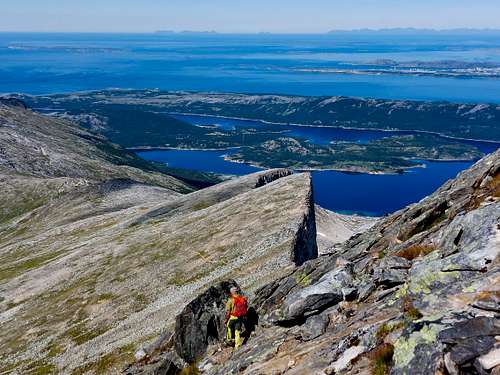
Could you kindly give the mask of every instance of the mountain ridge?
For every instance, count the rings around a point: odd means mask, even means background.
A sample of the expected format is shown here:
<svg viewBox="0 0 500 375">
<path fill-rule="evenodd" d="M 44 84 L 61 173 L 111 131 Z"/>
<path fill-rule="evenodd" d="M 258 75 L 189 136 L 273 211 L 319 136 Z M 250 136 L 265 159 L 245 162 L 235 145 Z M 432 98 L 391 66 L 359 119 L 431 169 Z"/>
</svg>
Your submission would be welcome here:
<svg viewBox="0 0 500 375">
<path fill-rule="evenodd" d="M 175 316 L 189 300 L 213 283 L 228 277 L 236 278 L 250 292 L 318 254 L 315 215 L 310 176 L 281 169 L 260 172 L 198 190 L 156 169 L 149 170 L 126 165 L 129 155 L 119 147 L 71 122 L 40 115 L 20 107 L 0 106 L 0 186 L 3 192 L 0 198 L 0 323 L 2 327 L 0 346 L 0 371 L 11 373 L 118 373 L 123 365 L 133 359 L 136 347 L 148 344 L 162 331 L 175 323 Z M 357 227 L 373 221 L 359 218 L 349 224 L 347 216 L 340 223 L 342 235 L 320 246 L 321 251 L 349 235 Z M 322 225 L 335 225 L 336 216 L 321 218 Z"/>
<path fill-rule="evenodd" d="M 257 290 L 251 302 L 259 314 L 258 325 L 245 344 L 232 353 L 216 342 L 206 344 L 206 354 L 193 365 L 203 374 L 331 374 L 378 373 L 397 374 L 462 373 L 485 374 L 499 370 L 498 339 L 500 328 L 498 321 L 500 292 L 498 288 L 500 276 L 500 151 L 489 155 L 445 184 L 432 195 L 379 221 L 364 233 L 357 234 L 325 256 L 307 262 L 287 275 Z M 174 374 L 191 361 L 176 345 L 168 354 L 155 354 L 148 364 L 129 367 L 124 374 Z M 219 309 L 201 312 L 223 319 L 223 306 Z M 183 339 L 180 330 L 173 337 L 173 341 Z M 178 317 L 181 321 L 189 311 L 185 310 Z M 161 372 L 160 368 L 169 368 L 171 372 Z"/>
<path fill-rule="evenodd" d="M 486 356 L 493 350 L 500 328 L 495 319 L 498 315 L 500 188 L 500 150 L 487 156 L 423 200 L 378 221 L 347 218 L 316 207 L 310 175 L 282 169 L 265 171 L 196 190 L 171 176 L 122 164 L 118 145 L 100 150 L 95 146 L 107 141 L 69 122 L 36 114 L 27 109 L 0 105 L 0 184 L 4 192 L 0 201 L 0 322 L 3 331 L 0 346 L 0 370 L 9 373 L 56 373 L 71 374 L 128 373 L 175 374 L 188 364 L 204 374 L 243 374 L 366 373 L 375 368 L 394 374 L 424 374 L 437 371 L 490 371 Z M 247 293 L 260 318 L 247 343 L 233 353 L 220 347 L 217 337 L 223 336 L 223 302 L 228 279 L 237 282 Z M 199 351 L 207 354 L 192 364 L 193 353 L 173 350 L 186 332 L 203 332 L 210 332 L 210 339 Z M 215 320 L 186 319 L 184 327 L 176 323 L 190 310 L 184 306 L 196 306 L 197 312 Z M 191 304 L 220 286 L 218 304 Z M 133 367 L 134 355 L 152 346 L 151 356 Z M 199 323 L 201 331 L 191 329 L 190 321 Z"/>
</svg>

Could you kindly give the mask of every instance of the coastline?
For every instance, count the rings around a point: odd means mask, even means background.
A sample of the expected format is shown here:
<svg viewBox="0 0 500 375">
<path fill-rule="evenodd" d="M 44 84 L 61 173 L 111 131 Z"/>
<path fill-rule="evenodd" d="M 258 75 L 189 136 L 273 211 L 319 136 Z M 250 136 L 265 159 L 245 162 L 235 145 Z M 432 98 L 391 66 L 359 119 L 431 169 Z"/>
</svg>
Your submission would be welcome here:
<svg viewBox="0 0 500 375">
<path fill-rule="evenodd" d="M 135 147 L 129 147 L 125 149 L 133 152 L 152 151 L 167 151 L 171 150 L 184 151 L 225 151 L 235 149 L 240 149 L 242 146 L 237 146 L 221 148 L 190 148 L 178 147 L 158 146 L 139 146 Z"/>
<path fill-rule="evenodd" d="M 374 75 L 378 76 L 385 75 L 395 75 L 417 77 L 437 77 L 463 79 L 475 78 L 492 79 L 500 79 L 500 74 L 496 72 L 490 74 L 486 73 L 468 74 L 464 72 L 455 72 L 451 71 L 449 72 L 427 71 L 412 71 L 384 69 L 370 70 L 355 69 L 351 70 L 347 69 L 306 69 L 291 69 L 290 72 L 303 73 L 328 74 L 351 75 Z"/>
<path fill-rule="evenodd" d="M 375 175 L 398 175 L 410 172 L 412 170 L 418 168 L 426 168 L 425 161 L 434 162 L 469 162 L 473 163 L 477 159 L 409 159 L 409 160 L 422 162 L 413 166 L 403 167 L 395 169 L 389 169 L 385 171 L 375 171 L 365 170 L 361 168 L 310 168 L 306 167 L 302 168 L 289 168 L 298 172 L 311 172 L 332 171 L 344 173 Z M 218 151 L 222 152 L 242 148 L 240 147 L 231 147 L 215 149 L 215 148 L 206 149 L 200 148 L 163 147 L 137 146 L 139 147 L 131 147 L 126 149 L 133 152 L 167 151 Z M 243 164 L 263 170 L 272 168 L 262 164 L 251 162 L 247 162 L 240 159 L 232 159 L 229 155 L 225 154 L 220 156 L 226 161 L 232 163 Z"/>
<path fill-rule="evenodd" d="M 356 174 L 373 175 L 399 175 L 407 172 L 413 169 L 420 168 L 424 168 L 427 166 L 424 164 L 416 164 L 415 166 L 398 168 L 398 170 L 376 171 L 371 171 L 360 169 L 355 168 L 351 169 L 347 168 L 296 168 L 290 167 L 289 169 L 299 172 L 313 172 L 332 171 L 336 172 Z M 267 166 L 257 163 L 251 163 L 238 159 L 230 159 L 227 155 L 223 155 L 224 160 L 229 162 L 241 164 L 245 164 L 256 168 L 263 169 L 273 169 Z"/>
<path fill-rule="evenodd" d="M 347 130 L 370 131 L 390 132 L 401 133 L 409 132 L 410 133 L 417 133 L 434 135 L 449 139 L 476 142 L 482 142 L 500 145 L 500 141 L 470 138 L 451 136 L 437 132 L 422 130 L 416 130 L 388 129 L 374 128 L 352 127 L 333 125 L 335 126 L 323 125 L 305 124 L 295 123 L 275 122 L 259 119 L 254 119 L 250 118 L 229 116 L 182 112 L 172 112 L 167 111 L 161 112 L 170 115 L 193 116 L 219 118 L 223 119 L 236 120 L 260 122 L 264 124 L 275 125 L 284 125 L 300 127 L 325 128 Z"/>
</svg>

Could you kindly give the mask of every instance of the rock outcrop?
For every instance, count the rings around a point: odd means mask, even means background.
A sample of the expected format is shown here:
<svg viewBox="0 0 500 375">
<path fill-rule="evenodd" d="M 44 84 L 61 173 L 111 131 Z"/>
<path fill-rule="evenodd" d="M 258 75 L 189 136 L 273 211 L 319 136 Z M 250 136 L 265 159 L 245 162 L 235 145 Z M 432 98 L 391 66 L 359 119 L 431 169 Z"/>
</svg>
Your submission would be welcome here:
<svg viewBox="0 0 500 375">
<path fill-rule="evenodd" d="M 190 302 L 176 318 L 175 331 L 174 337 L 175 343 L 175 350 L 178 355 L 188 363 L 192 363 L 206 354 L 207 347 L 212 344 L 223 341 L 225 337 L 225 328 L 224 324 L 225 310 L 225 305 L 230 295 L 230 288 L 239 286 L 233 281 L 223 282 L 211 287 L 205 292 Z"/>
<path fill-rule="evenodd" d="M 0 105 L 0 276 L 0 373 L 121 373 L 127 363 L 126 374 L 176 374 L 184 368 L 207 374 L 329 374 L 336 373 L 449 374 L 498 372 L 500 249 L 500 151 L 491 154 L 423 200 L 377 222 L 348 221 L 319 208 L 316 216 L 310 175 L 281 169 L 266 171 L 235 179 L 198 191 L 171 176 L 141 167 L 133 157 L 104 139 L 64 121 L 45 118 L 20 107 Z M 233 352 L 216 347 L 223 334 L 223 305 L 231 280 L 236 280 L 250 297 L 251 304 L 257 311 L 259 324 L 245 345 Z M 318 252 L 317 227 L 325 235 Z M 357 222 L 368 228 L 360 233 Z M 351 232 L 355 235 L 337 244 Z"/>
<path fill-rule="evenodd" d="M 37 115 L 28 110 L 0 105 L 0 182 L 3 193 L 0 198 L 0 318 L 2 337 L 0 344 L 0 370 L 18 373 L 38 371 L 68 373 L 119 372 L 126 363 L 132 361 L 138 348 L 148 348 L 163 331 L 173 331 L 176 316 L 186 304 L 211 285 L 232 278 L 250 293 L 317 255 L 314 207 L 310 176 L 283 170 L 271 170 L 232 180 L 198 191 L 170 176 L 128 165 L 120 148 L 70 123 Z M 182 363 L 173 357 L 172 366 Z"/>
<path fill-rule="evenodd" d="M 286 276 L 271 283 L 258 290 L 253 301 L 260 315 L 260 325 L 248 344 L 237 350 L 229 360 L 222 361 L 217 355 L 209 356 L 199 365 L 203 374 L 332 374 L 351 373 L 432 374 L 437 373 L 460 374 L 464 373 L 487 374 L 499 363 L 494 358 L 498 352 L 500 276 L 500 150 L 488 156 L 428 197 L 380 221 L 364 233 L 356 235 L 341 246 L 337 246 L 331 255 L 309 261 Z"/>
</svg>

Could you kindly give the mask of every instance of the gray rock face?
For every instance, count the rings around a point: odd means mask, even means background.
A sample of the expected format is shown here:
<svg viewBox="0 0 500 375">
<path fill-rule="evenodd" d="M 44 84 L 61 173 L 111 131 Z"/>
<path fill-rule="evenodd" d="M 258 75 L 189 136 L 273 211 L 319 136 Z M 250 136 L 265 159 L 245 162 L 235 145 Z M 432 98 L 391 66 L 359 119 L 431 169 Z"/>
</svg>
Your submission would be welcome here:
<svg viewBox="0 0 500 375">
<path fill-rule="evenodd" d="M 164 187 L 174 191 L 186 193 L 194 190 L 184 183 L 172 177 L 156 172 L 146 172 L 136 167 L 140 164 L 144 168 L 149 164 L 144 163 L 134 155 L 111 143 L 101 136 L 86 131 L 66 121 L 45 117 L 25 109 L 21 104 L 15 105 L 17 99 L 9 99 L 7 105 L 0 102 L 0 173 L 15 173 L 36 178 L 64 178 L 85 179 L 91 181 L 104 181 L 114 179 L 130 179 L 135 181 Z"/>
<path fill-rule="evenodd" d="M 406 280 L 407 276 L 407 270 L 411 268 L 411 262 L 404 258 L 396 256 L 388 256 L 383 258 L 380 262 L 378 267 L 374 269 L 373 274 L 373 280 L 376 284 L 386 288 L 391 288 L 397 285 L 403 284 Z"/>
<path fill-rule="evenodd" d="M 329 321 L 329 317 L 325 313 L 320 315 L 315 315 L 308 318 L 301 328 L 300 332 L 302 340 L 307 341 L 312 340 L 320 336 L 326 332 Z"/>
<path fill-rule="evenodd" d="M 288 275 L 258 290 L 255 300 L 262 319 L 261 329 L 238 354 L 238 358 L 220 364 L 214 359 L 209 374 L 264 374 L 281 373 L 292 374 L 313 373 L 367 373 L 376 366 L 386 366 L 384 371 L 392 374 L 471 373 L 483 374 L 490 370 L 482 367 L 480 358 L 487 358 L 495 350 L 498 334 L 498 291 L 500 244 L 500 150 L 488 156 L 428 197 L 380 221 L 364 233 L 355 236 L 333 250 L 330 255 L 309 261 Z M 329 325 L 325 326 L 323 318 L 328 310 Z M 496 362 L 484 360 L 490 368 Z M 351 360 L 351 353 L 359 358 Z"/>
<path fill-rule="evenodd" d="M 191 364 L 204 355 L 208 346 L 217 342 L 222 342 L 225 337 L 225 328 L 224 324 L 225 310 L 225 305 L 230 295 L 230 291 L 231 287 L 239 287 L 235 281 L 223 282 L 211 287 L 205 292 L 189 303 L 176 318 L 175 333 L 175 349 L 182 359 Z"/>
<path fill-rule="evenodd" d="M 340 302 L 344 299 L 344 291 L 353 285 L 352 265 L 348 265 L 332 270 L 324 275 L 315 283 L 302 289 L 296 293 L 288 295 L 284 300 L 282 310 L 283 312 L 281 316 L 283 320 L 294 320 L 325 309 Z"/>
<path fill-rule="evenodd" d="M 0 104 L 0 273 L 0 323 L 3 329 L 0 344 L 0 371 L 12 371 L 19 374 L 48 368 L 53 372 L 115 372 L 132 361 L 139 350 L 144 348 L 147 356 L 152 343 L 163 331 L 173 331 L 176 316 L 196 296 L 222 280 L 235 279 L 249 295 L 317 254 L 314 206 L 310 175 L 283 170 L 266 171 L 232 180 L 194 192 L 184 183 L 164 174 L 145 171 L 128 165 L 119 149 L 68 122 L 39 116 L 30 111 Z"/>
<path fill-rule="evenodd" d="M 183 368 L 187 367 L 187 363 L 186 363 L 179 357 L 175 351 L 169 351 L 151 359 L 148 363 L 140 364 L 136 364 L 128 366 L 124 369 L 122 373 L 126 375 L 178 375 Z"/>
<path fill-rule="evenodd" d="M 166 176 L 120 165 L 104 150 L 92 157 L 101 141 L 65 122 L 55 122 L 22 109 L 0 105 L 0 204 L 0 323 L 3 329 L 0 344 L 0 371 L 20 374 L 37 370 L 65 373 L 119 372 L 125 363 L 130 363 L 138 349 L 145 348 L 162 332 L 172 329 L 178 315 L 174 340 L 162 340 L 125 371 L 131 373 L 170 374 L 186 366 L 186 361 L 198 360 L 202 374 L 243 374 L 366 373 L 376 365 L 393 374 L 466 373 L 494 372 L 498 321 L 500 234 L 500 150 L 485 158 L 427 198 L 375 223 L 371 228 L 328 250 L 328 255 L 317 258 L 317 231 L 310 175 L 281 170 L 266 171 L 188 194 L 182 194 L 185 185 Z M 259 325 L 246 344 L 234 353 L 205 349 L 222 335 L 221 319 L 228 286 L 218 282 L 233 278 L 248 292 L 259 314 Z"/>
</svg>

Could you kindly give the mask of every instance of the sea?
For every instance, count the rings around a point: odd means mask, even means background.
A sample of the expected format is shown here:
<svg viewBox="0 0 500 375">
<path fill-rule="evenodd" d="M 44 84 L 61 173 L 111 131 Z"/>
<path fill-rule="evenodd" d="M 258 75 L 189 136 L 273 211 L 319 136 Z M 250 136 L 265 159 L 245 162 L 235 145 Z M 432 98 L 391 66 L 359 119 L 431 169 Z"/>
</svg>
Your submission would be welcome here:
<svg viewBox="0 0 500 375">
<path fill-rule="evenodd" d="M 38 95 L 115 88 L 252 93 L 268 93 L 298 95 L 340 95 L 360 97 L 500 104 L 500 78 L 462 77 L 458 78 L 412 74 L 361 74 L 357 71 L 349 72 L 350 67 L 362 68 L 381 60 L 392 60 L 398 62 L 429 62 L 458 61 L 466 63 L 500 64 L 500 33 L 395 33 L 364 33 L 359 32 L 316 35 L 228 35 L 205 33 L 100 34 L 82 33 L 0 33 L 0 93 L 18 92 Z M 401 175 L 382 175 L 350 174 L 331 171 L 313 172 L 314 192 L 318 203 L 334 211 L 376 216 L 388 214 L 421 199 L 468 166 L 473 162 L 440 162 L 422 161 L 426 168 L 417 168 Z M 224 151 L 185 151 L 173 150 L 141 153 L 144 158 L 163 161 L 172 166 L 229 174 L 241 175 L 255 171 L 254 167 L 223 161 Z M 359 131 L 334 131 L 317 128 L 306 129 L 300 128 L 293 133 L 321 143 L 336 140 L 364 142 L 388 135 Z M 245 126 L 238 120 L 209 119 L 222 126 Z M 500 145 L 477 142 L 477 146 L 487 152 L 493 151 Z M 195 116 L 184 120 L 199 123 L 203 120 Z"/>
</svg>

